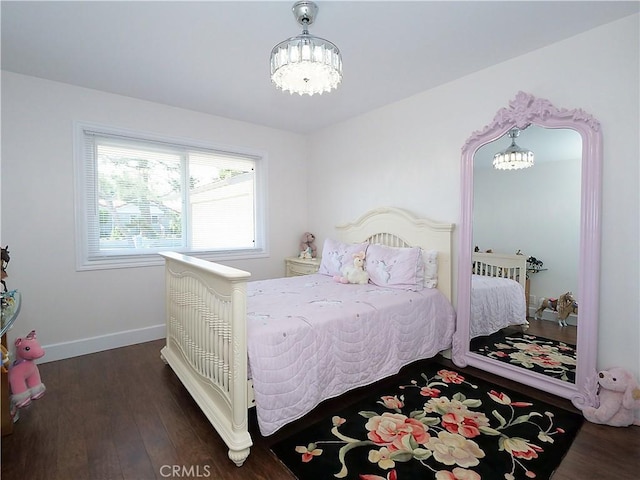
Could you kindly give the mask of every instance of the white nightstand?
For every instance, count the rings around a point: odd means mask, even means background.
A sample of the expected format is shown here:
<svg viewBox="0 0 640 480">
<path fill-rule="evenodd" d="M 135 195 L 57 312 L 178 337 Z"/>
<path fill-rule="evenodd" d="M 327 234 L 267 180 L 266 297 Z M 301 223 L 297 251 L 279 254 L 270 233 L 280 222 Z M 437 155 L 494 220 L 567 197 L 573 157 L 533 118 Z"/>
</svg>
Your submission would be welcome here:
<svg viewBox="0 0 640 480">
<path fill-rule="evenodd" d="M 320 258 L 305 259 L 297 257 L 289 257 L 285 259 L 286 270 L 285 274 L 288 277 L 312 274 L 317 272 L 319 268 L 320 264 Z"/>
</svg>

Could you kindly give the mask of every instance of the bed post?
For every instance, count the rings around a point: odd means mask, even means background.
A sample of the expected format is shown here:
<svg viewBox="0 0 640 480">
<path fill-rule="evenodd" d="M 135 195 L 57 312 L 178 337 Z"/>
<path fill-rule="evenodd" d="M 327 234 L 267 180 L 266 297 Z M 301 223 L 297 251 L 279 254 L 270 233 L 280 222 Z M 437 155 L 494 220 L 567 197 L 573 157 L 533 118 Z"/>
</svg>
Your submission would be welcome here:
<svg viewBox="0 0 640 480">
<path fill-rule="evenodd" d="M 247 403 L 248 395 L 248 366 L 246 316 L 247 307 L 246 290 L 246 281 L 242 280 L 233 283 L 232 304 L 232 342 L 233 354 L 231 382 L 232 420 L 232 437 L 237 440 L 237 444 L 227 443 L 229 447 L 228 457 L 239 467 L 243 465 L 251 450 L 246 445 L 246 436 L 251 446 L 251 440 L 248 433 L 248 407 Z"/>
<path fill-rule="evenodd" d="M 252 442 L 248 430 L 247 380 L 246 283 L 250 276 L 248 272 L 172 252 L 162 252 L 165 262 L 166 293 L 165 297 L 167 332 L 166 345 L 161 352 L 161 357 L 170 366 L 229 448 L 228 456 L 237 466 L 241 466 L 249 455 Z"/>
</svg>

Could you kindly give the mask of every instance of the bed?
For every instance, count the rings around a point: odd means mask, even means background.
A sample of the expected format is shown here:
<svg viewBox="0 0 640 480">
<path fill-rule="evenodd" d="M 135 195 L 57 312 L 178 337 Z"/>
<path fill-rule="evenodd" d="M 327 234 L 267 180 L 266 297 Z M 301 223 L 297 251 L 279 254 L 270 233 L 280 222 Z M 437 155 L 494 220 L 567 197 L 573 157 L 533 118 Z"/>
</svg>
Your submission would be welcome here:
<svg viewBox="0 0 640 480">
<path fill-rule="evenodd" d="M 483 253 L 473 252 L 471 299 L 470 338 L 490 335 L 506 327 L 516 326 L 528 327 L 526 304 L 526 256 L 494 253 Z"/>
<path fill-rule="evenodd" d="M 264 435 L 271 434 L 283 425 L 302 416 L 323 400 L 397 373 L 401 367 L 419 359 L 432 357 L 451 347 L 455 323 L 455 313 L 451 304 L 451 237 L 453 225 L 415 218 L 404 210 L 387 207 L 370 211 L 355 222 L 337 227 L 339 241 L 346 244 L 365 243 L 371 250 L 390 247 L 404 254 L 420 247 L 437 266 L 437 287 L 408 290 L 391 286 L 338 284 L 331 276 L 320 274 L 251 282 L 247 272 L 173 252 L 162 253 L 165 259 L 167 338 L 160 357 L 170 366 L 229 448 L 228 457 L 240 467 L 248 456 L 252 443 L 248 428 L 248 407 L 255 402 L 260 431 Z M 271 310 L 274 304 L 285 305 L 289 309 L 278 314 Z M 319 315 L 310 309 L 315 302 Z"/>
</svg>

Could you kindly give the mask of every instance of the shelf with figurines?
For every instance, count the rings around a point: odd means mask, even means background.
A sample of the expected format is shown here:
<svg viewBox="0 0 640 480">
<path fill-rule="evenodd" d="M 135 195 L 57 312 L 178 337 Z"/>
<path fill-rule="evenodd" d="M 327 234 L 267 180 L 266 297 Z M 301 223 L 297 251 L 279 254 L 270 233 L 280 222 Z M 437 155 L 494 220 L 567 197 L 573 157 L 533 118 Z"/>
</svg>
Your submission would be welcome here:
<svg viewBox="0 0 640 480">
<path fill-rule="evenodd" d="M 2 286 L 2 292 L 0 293 L 1 307 L 1 327 L 0 336 L 4 335 L 12 325 L 17 317 L 20 310 L 21 300 L 20 293 L 16 290 L 8 290 L 7 285 L 5 280 L 8 276 L 6 269 L 10 260 L 9 250 L 8 245 L 1 248 L 1 275 L 0 282 Z"/>
<path fill-rule="evenodd" d="M 4 335 L 12 326 L 20 311 L 21 303 L 21 294 L 16 290 L 7 291 L 0 294 L 1 298 L 1 325 L 0 336 Z"/>
</svg>

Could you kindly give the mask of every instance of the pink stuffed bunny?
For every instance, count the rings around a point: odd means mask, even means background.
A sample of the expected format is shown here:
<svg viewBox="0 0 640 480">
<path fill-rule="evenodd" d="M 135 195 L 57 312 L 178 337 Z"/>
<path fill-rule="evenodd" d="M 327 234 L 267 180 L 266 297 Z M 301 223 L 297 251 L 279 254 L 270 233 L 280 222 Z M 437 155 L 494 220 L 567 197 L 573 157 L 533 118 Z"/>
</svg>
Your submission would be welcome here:
<svg viewBox="0 0 640 480">
<path fill-rule="evenodd" d="M 640 425 L 635 419 L 634 410 L 640 408 L 640 389 L 632 374 L 623 368 L 616 367 L 598 372 L 598 394 L 599 404 L 598 408 L 588 406 L 583 409 L 583 414 L 586 419 L 594 423 L 616 426 L 628 426 L 633 424 Z"/>
<path fill-rule="evenodd" d="M 35 360 L 44 356 L 45 352 L 36 339 L 36 333 L 34 329 L 24 338 L 17 338 L 15 342 L 15 355 L 16 359 L 9 369 L 8 378 L 11 387 L 12 395 L 11 401 L 14 406 L 18 408 L 26 407 L 34 400 L 41 398 L 44 394 L 46 389 L 45 385 L 42 383 L 38 368 L 34 361 Z"/>
</svg>

